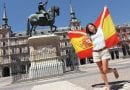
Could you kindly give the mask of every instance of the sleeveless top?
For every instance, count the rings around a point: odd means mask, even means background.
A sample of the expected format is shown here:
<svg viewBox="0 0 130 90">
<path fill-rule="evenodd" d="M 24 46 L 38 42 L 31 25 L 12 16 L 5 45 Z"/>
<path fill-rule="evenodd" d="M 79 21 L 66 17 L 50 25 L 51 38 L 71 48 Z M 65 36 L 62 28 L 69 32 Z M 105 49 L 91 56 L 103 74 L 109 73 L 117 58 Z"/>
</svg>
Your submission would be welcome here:
<svg viewBox="0 0 130 90">
<path fill-rule="evenodd" d="M 97 50 L 101 49 L 105 47 L 105 41 L 103 33 L 101 28 L 98 28 L 97 32 L 95 32 L 97 33 L 90 36 L 93 43 L 93 50 Z"/>
</svg>

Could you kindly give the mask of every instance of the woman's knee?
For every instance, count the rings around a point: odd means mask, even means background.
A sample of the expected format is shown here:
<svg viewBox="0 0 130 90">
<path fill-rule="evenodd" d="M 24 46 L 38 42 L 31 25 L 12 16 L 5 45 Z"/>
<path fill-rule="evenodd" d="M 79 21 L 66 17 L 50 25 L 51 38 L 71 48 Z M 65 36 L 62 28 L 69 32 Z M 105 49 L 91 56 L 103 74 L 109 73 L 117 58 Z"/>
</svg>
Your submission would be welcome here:
<svg viewBox="0 0 130 90">
<path fill-rule="evenodd" d="M 108 73 L 108 69 L 103 69 L 103 73 L 106 74 Z"/>
<path fill-rule="evenodd" d="M 103 70 L 100 70 L 101 75 L 102 74 L 105 74 Z"/>
<path fill-rule="evenodd" d="M 100 73 L 103 74 L 107 74 L 108 72 L 108 70 L 106 69 L 102 69 L 104 68 L 100 69 Z"/>
</svg>

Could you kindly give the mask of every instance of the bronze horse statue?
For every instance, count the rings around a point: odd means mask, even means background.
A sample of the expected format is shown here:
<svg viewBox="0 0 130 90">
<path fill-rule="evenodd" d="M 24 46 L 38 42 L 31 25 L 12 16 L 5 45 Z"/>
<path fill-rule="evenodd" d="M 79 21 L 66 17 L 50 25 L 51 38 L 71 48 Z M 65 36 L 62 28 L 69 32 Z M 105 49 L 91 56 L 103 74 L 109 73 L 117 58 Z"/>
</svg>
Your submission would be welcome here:
<svg viewBox="0 0 130 90">
<path fill-rule="evenodd" d="M 50 26 L 50 28 L 51 32 L 55 32 L 56 30 L 56 26 L 54 25 L 55 21 L 55 17 L 58 16 L 59 16 L 59 7 L 57 6 L 53 6 L 47 11 L 46 11 L 44 6 L 48 3 L 47 2 L 43 3 L 44 2 L 40 2 L 38 6 L 38 12 L 34 13 L 36 14 L 32 14 L 28 17 L 27 26 L 27 34 L 28 36 L 32 36 L 32 32 L 33 30 L 35 35 L 35 30 L 37 26 Z"/>
</svg>

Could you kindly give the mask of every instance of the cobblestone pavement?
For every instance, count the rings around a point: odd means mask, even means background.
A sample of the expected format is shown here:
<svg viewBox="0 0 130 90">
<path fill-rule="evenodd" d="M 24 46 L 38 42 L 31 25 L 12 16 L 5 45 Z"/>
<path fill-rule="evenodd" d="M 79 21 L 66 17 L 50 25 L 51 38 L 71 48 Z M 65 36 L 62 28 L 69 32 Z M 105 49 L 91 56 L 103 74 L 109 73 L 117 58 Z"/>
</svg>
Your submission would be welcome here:
<svg viewBox="0 0 130 90">
<path fill-rule="evenodd" d="M 5 86 L 1 86 L 0 89 L 1 90 L 104 90 L 104 85 L 102 79 L 101 80 L 100 75 L 97 67 L 96 64 L 86 64 L 79 67 L 79 71 L 72 72 L 64 75 L 50 78 L 31 81 L 22 82 L 20 83 L 10 84 Z M 122 59 L 112 60 L 110 61 L 110 65 L 111 67 L 115 67 L 117 68 L 120 75 L 119 79 L 115 79 L 113 73 L 108 74 L 108 78 L 110 82 L 112 90 L 130 90 L 130 58 L 125 59 L 121 58 Z M 1 81 L 0 83 L 2 83 Z"/>
</svg>

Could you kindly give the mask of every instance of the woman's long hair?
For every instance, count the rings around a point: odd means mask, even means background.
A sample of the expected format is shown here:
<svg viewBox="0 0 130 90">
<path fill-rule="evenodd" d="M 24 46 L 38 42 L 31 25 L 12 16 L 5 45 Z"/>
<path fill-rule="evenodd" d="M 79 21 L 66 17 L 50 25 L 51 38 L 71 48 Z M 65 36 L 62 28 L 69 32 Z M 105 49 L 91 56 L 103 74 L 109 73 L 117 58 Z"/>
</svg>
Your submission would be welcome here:
<svg viewBox="0 0 130 90">
<path fill-rule="evenodd" d="M 86 34 L 87 32 L 90 36 L 94 34 L 94 33 L 89 30 L 88 26 L 91 25 L 95 27 L 95 28 L 97 32 L 97 27 L 92 23 L 88 23 L 86 26 Z"/>
</svg>

